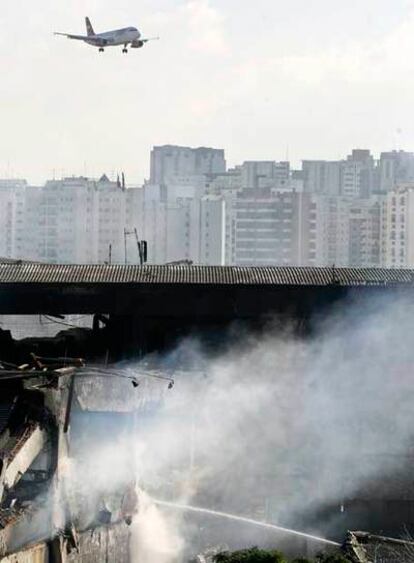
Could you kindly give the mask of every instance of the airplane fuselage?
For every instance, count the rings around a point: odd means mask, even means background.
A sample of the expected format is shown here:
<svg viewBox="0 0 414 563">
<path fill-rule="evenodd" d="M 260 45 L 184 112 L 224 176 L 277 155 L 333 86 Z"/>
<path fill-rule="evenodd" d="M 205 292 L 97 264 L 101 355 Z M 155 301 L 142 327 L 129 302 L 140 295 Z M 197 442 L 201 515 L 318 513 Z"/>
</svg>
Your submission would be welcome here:
<svg viewBox="0 0 414 563">
<path fill-rule="evenodd" d="M 93 46 L 103 47 L 108 46 L 112 46 L 132 44 L 140 39 L 141 35 L 138 29 L 134 28 L 125 28 L 121 29 L 89 36 L 88 38 L 83 41 Z"/>
</svg>

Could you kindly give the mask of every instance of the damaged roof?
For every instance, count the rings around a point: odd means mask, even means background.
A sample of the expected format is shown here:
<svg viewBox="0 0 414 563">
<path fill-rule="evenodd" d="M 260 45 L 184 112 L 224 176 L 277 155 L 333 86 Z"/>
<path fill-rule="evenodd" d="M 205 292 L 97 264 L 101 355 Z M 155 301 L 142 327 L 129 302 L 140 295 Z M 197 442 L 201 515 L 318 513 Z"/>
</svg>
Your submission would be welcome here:
<svg viewBox="0 0 414 563">
<path fill-rule="evenodd" d="M 0 261 L 0 284 L 186 284 L 209 285 L 278 285 L 325 286 L 329 285 L 350 286 L 383 285 L 412 285 L 414 281 L 414 270 L 363 268 L 285 267 L 246 267 L 224 266 L 156 265 L 139 266 L 135 265 L 68 265 L 33 263 L 5 263 Z"/>
</svg>

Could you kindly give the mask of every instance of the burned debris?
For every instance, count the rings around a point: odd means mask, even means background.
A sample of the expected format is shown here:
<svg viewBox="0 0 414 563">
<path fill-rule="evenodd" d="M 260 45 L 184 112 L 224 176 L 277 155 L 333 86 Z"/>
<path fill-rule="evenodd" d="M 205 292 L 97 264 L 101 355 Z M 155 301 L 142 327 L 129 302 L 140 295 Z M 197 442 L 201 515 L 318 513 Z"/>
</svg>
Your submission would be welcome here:
<svg viewBox="0 0 414 563">
<path fill-rule="evenodd" d="M 33 561 L 70 562 L 103 560 L 103 551 L 107 550 L 113 562 L 128 562 L 129 528 L 126 523 L 130 523 L 137 507 L 133 500 L 133 483 L 118 495 L 118 509 L 107 508 L 104 498 L 84 523 L 81 516 L 82 498 L 76 498 L 77 492 L 72 491 L 68 476 L 68 469 L 74 445 L 70 435 L 71 415 L 74 405 L 79 408 L 75 383 L 77 377 L 94 379 L 94 372 L 89 374 L 84 362 L 81 358 L 41 357 L 31 353 L 28 363 L 20 365 L 0 360 L 0 561 Z"/>
<path fill-rule="evenodd" d="M 2 364 L 0 374 L 0 410 L 2 414 L 0 429 L 0 555 L 4 555 L 25 545 L 37 537 L 49 537 L 52 525 L 49 499 L 50 487 L 57 465 L 58 422 L 49 399 L 50 393 L 44 391 L 50 384 L 51 373 L 31 366 L 14 366 Z"/>
<path fill-rule="evenodd" d="M 355 563 L 409 563 L 414 561 L 414 539 L 408 534 L 403 538 L 392 538 L 358 531 L 348 533 L 343 549 L 349 559 Z"/>
</svg>

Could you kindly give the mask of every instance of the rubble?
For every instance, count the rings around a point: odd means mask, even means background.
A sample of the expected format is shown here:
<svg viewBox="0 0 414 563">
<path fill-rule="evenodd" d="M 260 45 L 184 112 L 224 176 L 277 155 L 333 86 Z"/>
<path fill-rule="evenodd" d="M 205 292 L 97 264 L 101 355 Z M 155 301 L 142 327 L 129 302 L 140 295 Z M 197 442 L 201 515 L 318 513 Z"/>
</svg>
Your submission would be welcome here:
<svg viewBox="0 0 414 563">
<path fill-rule="evenodd" d="M 5 563 L 64 563 L 109 561 L 115 563 L 127 563 L 129 559 L 129 528 L 126 524 L 134 509 L 124 500 L 124 514 L 119 511 L 113 514 L 108 510 L 98 512 L 85 528 L 77 529 L 78 518 L 73 514 L 68 495 L 68 485 L 65 481 L 67 461 L 69 457 L 70 433 L 72 404 L 78 405 L 75 388 L 75 380 L 79 375 L 85 377 L 88 373 L 81 358 L 41 357 L 31 353 L 29 361 L 21 366 L 0 360 L 0 562 Z"/>
<path fill-rule="evenodd" d="M 371 534 L 367 532 L 356 531 L 349 532 L 343 547 L 345 554 L 355 563 L 373 563 L 377 562 L 386 563 L 408 563 L 414 560 L 414 542 L 412 538 L 404 539 L 400 539 L 392 538 Z"/>
</svg>

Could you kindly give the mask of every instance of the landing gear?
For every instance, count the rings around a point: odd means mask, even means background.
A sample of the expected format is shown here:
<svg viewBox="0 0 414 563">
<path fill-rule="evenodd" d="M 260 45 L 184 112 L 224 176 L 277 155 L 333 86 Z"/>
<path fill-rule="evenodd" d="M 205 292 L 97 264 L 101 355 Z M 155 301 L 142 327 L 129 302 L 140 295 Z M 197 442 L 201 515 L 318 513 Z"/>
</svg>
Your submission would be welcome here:
<svg viewBox="0 0 414 563">
<path fill-rule="evenodd" d="M 99 52 L 104 52 L 104 48 L 102 47 L 100 47 L 99 50 Z"/>
<path fill-rule="evenodd" d="M 123 49 L 122 50 L 123 53 L 128 53 L 127 44 L 125 44 Z"/>
</svg>

